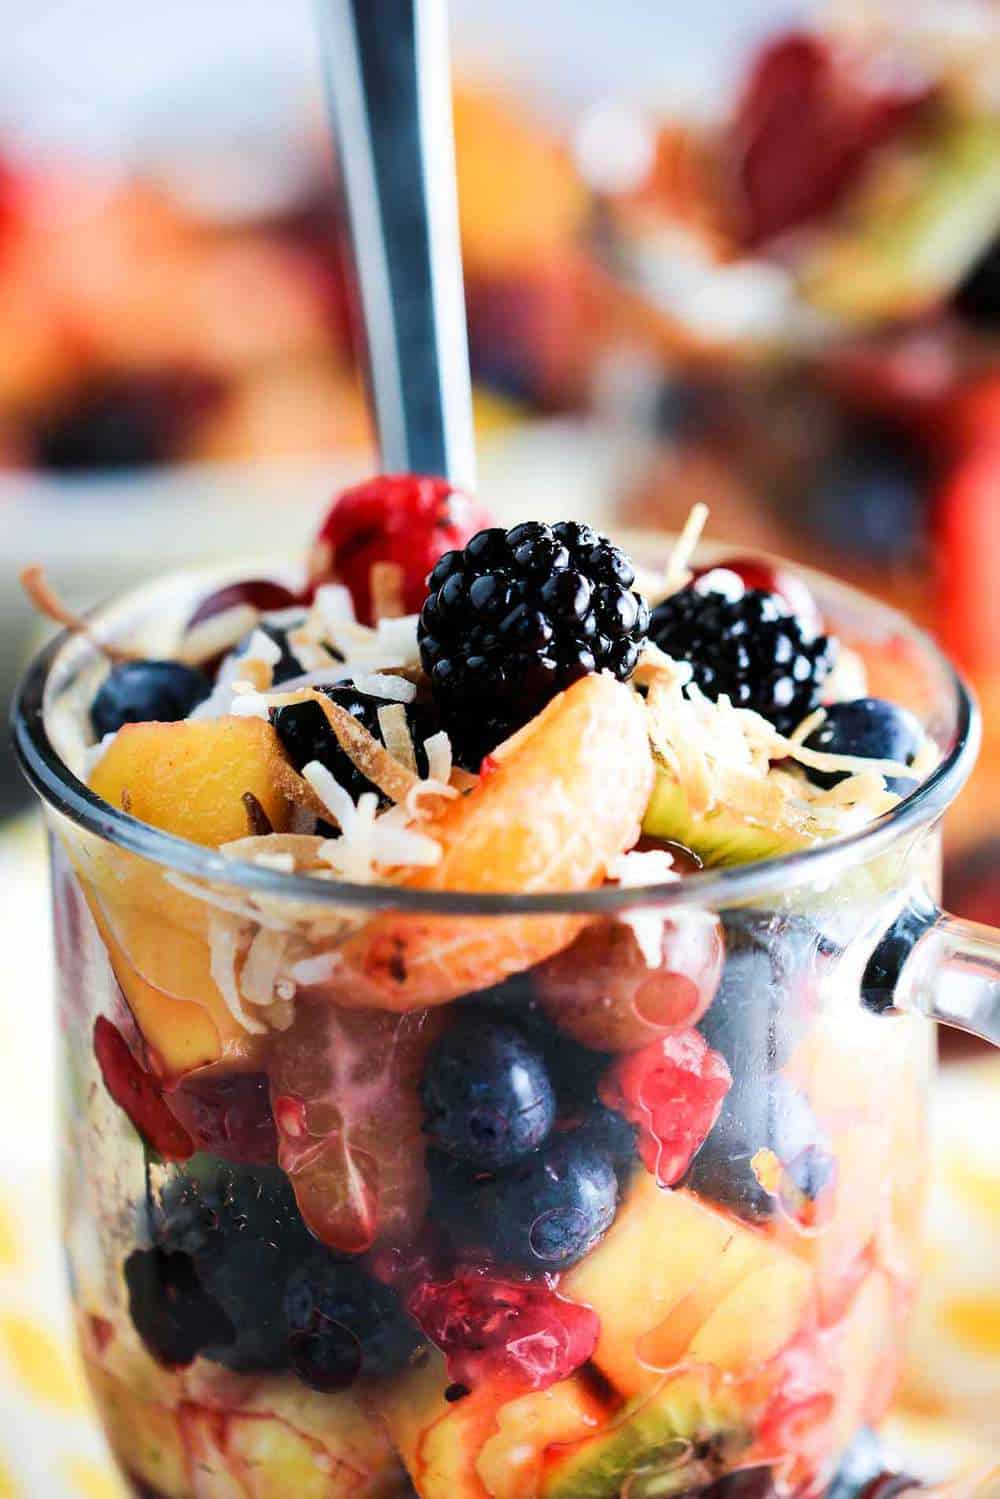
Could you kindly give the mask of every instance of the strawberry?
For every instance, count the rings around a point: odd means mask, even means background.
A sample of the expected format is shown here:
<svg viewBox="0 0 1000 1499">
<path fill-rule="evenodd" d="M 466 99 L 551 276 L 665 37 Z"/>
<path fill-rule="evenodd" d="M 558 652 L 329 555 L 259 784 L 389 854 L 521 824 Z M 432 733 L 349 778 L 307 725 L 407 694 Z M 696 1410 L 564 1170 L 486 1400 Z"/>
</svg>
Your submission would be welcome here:
<svg viewBox="0 0 1000 1499">
<path fill-rule="evenodd" d="M 340 494 L 331 506 L 317 536 L 310 576 L 312 587 L 335 580 L 348 586 L 359 621 L 373 623 L 371 568 L 378 563 L 394 563 L 402 570 L 402 604 L 406 613 L 418 612 L 427 596 L 426 577 L 445 551 L 463 548 L 475 533 L 492 525 L 491 517 L 477 502 L 441 478 L 412 475 L 378 476 Z"/>
</svg>

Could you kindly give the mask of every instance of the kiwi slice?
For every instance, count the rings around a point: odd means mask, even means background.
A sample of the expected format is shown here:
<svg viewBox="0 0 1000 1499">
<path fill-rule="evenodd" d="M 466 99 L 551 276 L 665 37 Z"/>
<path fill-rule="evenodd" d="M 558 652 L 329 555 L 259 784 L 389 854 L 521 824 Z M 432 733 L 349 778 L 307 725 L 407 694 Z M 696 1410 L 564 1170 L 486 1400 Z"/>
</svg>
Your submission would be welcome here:
<svg viewBox="0 0 1000 1499">
<path fill-rule="evenodd" d="M 643 820 L 643 831 L 647 834 L 682 844 L 691 849 L 709 866 L 742 864 L 779 856 L 811 846 L 816 840 L 798 829 L 783 825 L 767 826 L 752 821 L 734 807 L 721 802 L 705 813 L 693 813 L 686 788 L 668 767 L 658 760 L 655 785 Z"/>
<path fill-rule="evenodd" d="M 618 1499 L 628 1481 L 628 1494 L 666 1499 L 689 1494 L 725 1475 L 750 1446 L 753 1437 L 733 1392 L 707 1371 L 680 1375 L 654 1391 L 631 1400 L 620 1413 L 614 1426 L 579 1446 L 548 1472 L 542 1492 L 544 1499 Z"/>
</svg>

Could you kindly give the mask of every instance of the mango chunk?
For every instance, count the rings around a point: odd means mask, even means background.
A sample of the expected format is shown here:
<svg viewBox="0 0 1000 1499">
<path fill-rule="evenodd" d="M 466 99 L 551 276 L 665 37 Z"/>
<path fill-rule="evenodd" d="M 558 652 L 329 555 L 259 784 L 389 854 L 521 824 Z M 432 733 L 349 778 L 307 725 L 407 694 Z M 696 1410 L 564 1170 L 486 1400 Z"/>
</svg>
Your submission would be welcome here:
<svg viewBox="0 0 1000 1499">
<path fill-rule="evenodd" d="M 242 798 L 248 791 L 257 799 L 277 832 L 287 827 L 288 805 L 280 787 L 285 762 L 273 726 L 257 718 L 222 717 L 215 719 L 127 724 L 121 728 L 92 771 L 90 787 L 113 806 L 127 808 L 134 817 L 157 828 L 199 844 L 214 847 L 247 835 L 247 814 Z"/>
</svg>

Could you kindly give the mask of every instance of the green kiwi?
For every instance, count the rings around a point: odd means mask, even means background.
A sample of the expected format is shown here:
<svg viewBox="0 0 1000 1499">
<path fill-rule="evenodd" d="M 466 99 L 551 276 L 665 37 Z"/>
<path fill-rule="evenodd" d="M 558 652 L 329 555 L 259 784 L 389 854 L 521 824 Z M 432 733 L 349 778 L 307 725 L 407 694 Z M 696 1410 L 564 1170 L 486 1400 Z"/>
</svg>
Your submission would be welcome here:
<svg viewBox="0 0 1000 1499">
<path fill-rule="evenodd" d="M 542 1491 L 543 1499 L 618 1499 L 627 1481 L 629 1495 L 660 1499 L 684 1495 L 725 1475 L 746 1451 L 753 1439 L 734 1394 L 708 1372 L 693 1372 L 673 1378 L 653 1392 L 633 1399 L 626 1405 L 612 1427 L 572 1450 L 557 1467 L 550 1469 Z"/>
</svg>

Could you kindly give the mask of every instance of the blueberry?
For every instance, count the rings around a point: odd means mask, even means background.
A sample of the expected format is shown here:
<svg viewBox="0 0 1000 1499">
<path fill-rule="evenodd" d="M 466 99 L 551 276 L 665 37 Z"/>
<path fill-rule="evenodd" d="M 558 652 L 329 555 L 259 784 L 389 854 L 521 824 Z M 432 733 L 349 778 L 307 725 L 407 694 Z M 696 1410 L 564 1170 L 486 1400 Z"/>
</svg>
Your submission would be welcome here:
<svg viewBox="0 0 1000 1499">
<path fill-rule="evenodd" d="M 750 1222 L 762 1222 L 772 1217 L 777 1207 L 775 1198 L 761 1186 L 751 1162 L 760 1150 L 771 1150 L 788 1171 L 793 1184 L 809 1200 L 815 1202 L 832 1180 L 834 1164 L 821 1129 L 806 1098 L 780 1074 L 762 1075 L 744 1072 L 725 1100 L 718 1121 L 693 1162 L 684 1185 L 697 1194 L 729 1209 Z"/>
<path fill-rule="evenodd" d="M 134 1251 L 125 1261 L 124 1272 L 132 1321 L 141 1339 L 154 1358 L 170 1367 L 187 1366 L 208 1345 L 228 1346 L 233 1343 L 236 1333 L 218 1303 L 201 1284 L 193 1260 L 187 1253 L 155 1249 Z"/>
<path fill-rule="evenodd" d="M 209 695 L 212 685 L 202 671 L 179 662 L 167 660 L 137 660 L 124 662 L 113 667 L 96 694 L 91 707 L 91 722 L 98 737 L 115 732 L 125 724 L 152 721 L 173 722 L 186 718 L 197 704 Z"/>
<path fill-rule="evenodd" d="M 284 1285 L 294 1266 L 316 1252 L 316 1242 L 301 1219 L 288 1178 L 277 1168 L 204 1167 L 205 1157 L 195 1157 L 187 1168 L 172 1173 L 150 1212 L 155 1246 L 171 1257 L 188 1256 L 199 1283 L 226 1318 L 231 1335 L 226 1340 L 214 1338 L 206 1327 L 200 1351 L 209 1358 L 240 1371 L 280 1369 L 287 1365 L 288 1352 L 283 1307 Z"/>
<path fill-rule="evenodd" d="M 465 1013 L 445 1036 L 428 1062 L 422 1090 L 426 1133 L 436 1148 L 470 1165 L 490 1170 L 505 1166 L 536 1149 L 547 1137 L 555 1120 L 556 1104 L 554 1090 L 542 1058 L 516 1026 L 488 1017 Z"/>
<path fill-rule="evenodd" d="M 625 1171 L 636 1159 L 637 1129 L 619 1114 L 597 1101 L 589 1107 L 576 1133 L 577 1138 L 585 1141 L 594 1148 L 605 1153 L 619 1171 Z"/>
<path fill-rule="evenodd" d="M 827 707 L 824 721 L 805 741 L 806 748 L 830 753 L 851 755 L 874 759 L 889 759 L 907 765 L 912 763 L 921 745 L 923 737 L 919 723 L 907 710 L 881 699 L 866 698 L 848 702 L 833 703 Z M 814 785 L 829 788 L 846 778 L 847 772 L 832 773 L 809 769 L 807 775 Z M 916 787 L 915 779 L 888 776 L 886 783 L 890 791 L 904 797 Z"/>
<path fill-rule="evenodd" d="M 540 1271 L 564 1269 L 576 1263 L 594 1246 L 612 1224 L 616 1213 L 619 1183 L 608 1154 L 571 1134 L 556 1138 L 536 1154 L 479 1183 L 468 1201 L 481 1239 L 500 1260 Z"/>
<path fill-rule="evenodd" d="M 867 426 L 853 432 L 824 465 L 820 479 L 802 495 L 797 492 L 794 516 L 818 540 L 844 554 L 856 555 L 870 562 L 883 563 L 905 560 L 912 556 L 924 531 L 928 473 L 920 455 L 894 432 L 875 426 Z"/>
<path fill-rule="evenodd" d="M 311 761 L 317 760 L 328 769 L 355 800 L 365 792 L 377 790 L 339 744 L 319 703 L 311 700 L 272 710 L 271 718 L 280 741 L 295 769 L 300 771 Z M 320 689 L 329 699 L 352 715 L 376 740 L 383 741 L 377 710 L 391 705 L 392 700 L 361 693 L 349 680 L 340 684 Z M 428 775 L 428 765 L 423 744 L 438 728 L 436 715 L 423 704 L 406 704 L 405 712 L 416 754 L 417 771 L 422 776 Z M 379 792 L 380 806 L 389 806 L 389 799 Z"/>
<path fill-rule="evenodd" d="M 393 1290 L 368 1278 L 355 1264 L 336 1263 L 328 1256 L 318 1253 L 294 1270 L 288 1282 L 284 1298 L 291 1365 L 307 1385 L 324 1392 L 347 1388 L 358 1376 L 383 1376 L 402 1367 L 420 1344 L 416 1328 L 406 1317 Z"/>
<path fill-rule="evenodd" d="M 915 945 L 937 918 L 937 912 L 929 900 L 918 898 L 909 903 L 876 946 L 863 974 L 861 988 L 862 1003 L 871 1013 L 884 1014 L 894 1008 L 896 990 L 903 968 Z"/>
</svg>

